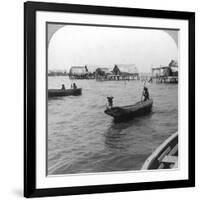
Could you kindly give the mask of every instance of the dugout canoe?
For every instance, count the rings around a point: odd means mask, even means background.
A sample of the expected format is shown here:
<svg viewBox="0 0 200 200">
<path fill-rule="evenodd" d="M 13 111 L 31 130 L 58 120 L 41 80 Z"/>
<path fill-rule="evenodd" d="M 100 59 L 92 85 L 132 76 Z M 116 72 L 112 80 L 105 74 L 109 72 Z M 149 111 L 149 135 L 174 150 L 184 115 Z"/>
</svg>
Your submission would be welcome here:
<svg viewBox="0 0 200 200">
<path fill-rule="evenodd" d="M 122 121 L 132 118 L 147 114 L 147 113 L 151 112 L 152 107 L 153 103 L 153 101 L 154 100 L 150 99 L 146 101 L 142 101 L 135 103 L 137 104 L 125 106 L 120 107 L 116 107 L 108 108 L 104 111 L 107 115 L 109 115 L 113 117 L 115 121 Z"/>
<path fill-rule="evenodd" d="M 178 168 L 178 132 L 176 132 L 168 138 L 151 154 L 147 159 L 143 165 L 141 169 L 144 170 L 164 169 Z"/>
<path fill-rule="evenodd" d="M 82 88 L 79 88 L 75 89 L 49 89 L 48 92 L 48 98 L 57 97 L 67 96 L 72 95 L 77 96 L 82 94 Z"/>
</svg>

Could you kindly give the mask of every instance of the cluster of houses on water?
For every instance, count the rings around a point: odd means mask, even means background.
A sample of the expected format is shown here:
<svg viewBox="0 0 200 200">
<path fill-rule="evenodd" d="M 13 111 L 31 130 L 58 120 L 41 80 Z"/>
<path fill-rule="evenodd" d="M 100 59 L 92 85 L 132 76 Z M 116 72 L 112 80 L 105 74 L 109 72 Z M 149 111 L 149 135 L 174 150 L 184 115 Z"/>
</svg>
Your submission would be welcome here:
<svg viewBox="0 0 200 200">
<path fill-rule="evenodd" d="M 88 65 L 82 66 L 72 66 L 69 72 L 69 78 L 72 79 L 87 79 L 106 80 L 138 80 L 139 78 L 139 74 L 136 66 L 134 65 L 121 64 L 119 65 L 113 65 L 115 66 L 111 69 L 112 68 L 99 67 L 95 68 L 94 66 L 86 66 Z"/>
<path fill-rule="evenodd" d="M 117 64 L 119 65 L 114 65 L 113 68 L 100 67 L 96 66 L 89 65 L 79 66 L 72 66 L 69 71 L 68 74 L 66 71 L 60 72 L 62 71 L 50 71 L 48 72 L 48 76 L 55 76 L 68 75 L 70 79 L 94 79 L 102 81 L 105 80 L 139 80 L 139 73 L 137 67 L 133 64 Z"/>
<path fill-rule="evenodd" d="M 152 80 L 155 80 L 156 82 L 173 83 L 178 83 L 178 65 L 177 61 L 173 60 L 171 60 L 169 64 L 167 65 L 169 66 L 159 66 L 161 67 L 152 68 L 152 76 L 151 74 Z"/>
<path fill-rule="evenodd" d="M 101 81 L 118 80 L 116 81 L 125 80 L 143 80 L 151 82 L 155 81 L 158 82 L 164 82 L 177 83 L 178 81 L 178 65 L 177 61 L 173 60 L 172 59 L 168 65 L 168 66 L 153 67 L 151 70 L 151 73 L 139 73 L 138 69 L 135 64 L 116 64 L 111 68 L 94 66 L 90 65 L 78 66 L 72 66 L 69 71 L 68 73 L 65 71 L 49 71 L 48 74 L 50 76 L 66 76 L 64 75 L 69 76 L 70 79 L 95 79 Z"/>
<path fill-rule="evenodd" d="M 66 70 L 48 70 L 48 76 L 68 76 L 68 74 Z"/>
</svg>

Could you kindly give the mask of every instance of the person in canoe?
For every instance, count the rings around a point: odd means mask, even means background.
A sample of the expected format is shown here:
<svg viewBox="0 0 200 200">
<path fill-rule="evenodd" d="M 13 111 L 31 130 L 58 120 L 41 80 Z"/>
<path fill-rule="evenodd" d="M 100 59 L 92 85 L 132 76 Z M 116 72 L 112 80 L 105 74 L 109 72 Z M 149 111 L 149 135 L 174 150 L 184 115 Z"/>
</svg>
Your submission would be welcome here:
<svg viewBox="0 0 200 200">
<path fill-rule="evenodd" d="M 65 90 L 65 86 L 66 85 L 62 84 L 61 90 Z"/>
<path fill-rule="evenodd" d="M 111 96 L 109 97 L 107 97 L 108 103 L 109 108 L 112 108 L 113 106 L 113 97 Z"/>
<path fill-rule="evenodd" d="M 77 89 L 77 87 L 76 83 L 73 83 L 73 89 Z"/>
<path fill-rule="evenodd" d="M 149 100 L 149 92 L 147 87 L 145 85 L 143 91 L 142 95 L 143 101 L 145 101 Z"/>
</svg>

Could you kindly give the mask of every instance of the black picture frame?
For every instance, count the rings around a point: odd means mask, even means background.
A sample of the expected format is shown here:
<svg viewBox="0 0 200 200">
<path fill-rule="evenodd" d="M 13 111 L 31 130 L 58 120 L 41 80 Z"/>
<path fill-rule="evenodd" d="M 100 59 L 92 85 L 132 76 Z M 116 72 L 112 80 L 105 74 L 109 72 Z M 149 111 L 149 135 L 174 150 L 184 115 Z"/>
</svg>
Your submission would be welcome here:
<svg viewBox="0 0 200 200">
<path fill-rule="evenodd" d="M 188 187 L 195 187 L 195 13 L 191 12 L 169 11 L 127 8 L 80 5 L 55 3 L 33 2 L 25 2 L 24 5 L 24 197 L 39 197 L 48 196 L 67 195 L 86 194 L 95 193 L 118 192 L 144 190 L 171 188 Z M 37 189 L 36 186 L 36 11 L 63 12 L 82 13 L 86 13 L 102 15 L 108 15 L 123 16 L 136 17 L 134 16 L 167 19 L 181 19 L 188 20 L 189 24 L 189 82 L 189 138 L 189 167 L 188 165 L 189 172 L 189 176 L 187 180 L 182 180 L 151 182 L 131 183 L 121 184 L 103 185 L 87 186 L 75 187 L 53 188 Z"/>
</svg>

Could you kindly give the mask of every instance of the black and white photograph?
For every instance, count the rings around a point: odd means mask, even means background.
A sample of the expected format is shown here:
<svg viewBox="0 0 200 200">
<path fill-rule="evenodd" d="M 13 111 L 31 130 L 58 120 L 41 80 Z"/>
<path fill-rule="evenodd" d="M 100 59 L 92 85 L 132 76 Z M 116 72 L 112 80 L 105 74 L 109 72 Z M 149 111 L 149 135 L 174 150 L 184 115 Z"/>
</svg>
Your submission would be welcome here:
<svg viewBox="0 0 200 200">
<path fill-rule="evenodd" d="M 25 58 L 24 63 L 25 81 L 25 103 L 24 174 L 24 196 L 31 197 L 117 192 L 184 187 L 193 187 L 195 182 L 194 155 L 194 132 L 194 97 L 195 93 L 194 80 L 195 51 L 194 26 L 195 16 L 193 12 L 182 12 L 131 8 L 49 3 L 42 2 L 38 3 L 28 2 L 25 5 L 25 16 L 24 20 L 25 32 Z"/>
<path fill-rule="evenodd" d="M 47 160 L 47 175 L 64 175 L 102 173 L 118 173 L 122 172 L 154 170 L 158 171 L 167 170 L 177 170 L 179 166 L 179 145 L 178 141 L 179 133 L 178 119 L 179 113 L 179 29 L 173 29 L 103 25 L 47 22 L 46 27 L 46 79 L 47 87 L 46 91 L 47 117 Z"/>
</svg>

